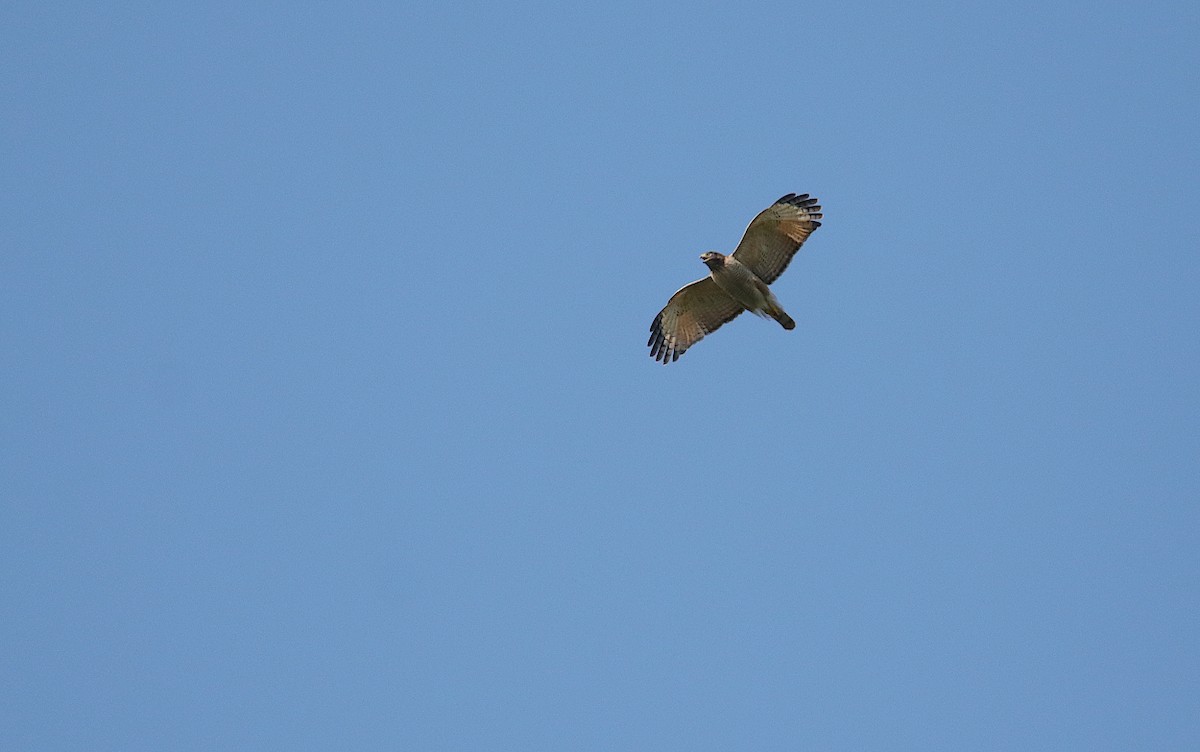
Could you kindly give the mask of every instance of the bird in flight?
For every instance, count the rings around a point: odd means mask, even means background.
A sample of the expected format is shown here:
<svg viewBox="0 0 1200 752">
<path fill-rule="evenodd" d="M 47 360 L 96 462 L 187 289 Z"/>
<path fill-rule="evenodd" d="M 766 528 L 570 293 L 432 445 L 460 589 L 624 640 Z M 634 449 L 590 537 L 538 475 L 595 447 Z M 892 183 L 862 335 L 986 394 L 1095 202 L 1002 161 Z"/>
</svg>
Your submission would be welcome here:
<svg viewBox="0 0 1200 752">
<path fill-rule="evenodd" d="M 709 276 L 691 283 L 678 290 L 655 318 L 650 328 L 650 356 L 664 364 L 675 361 L 691 346 L 747 309 L 758 316 L 774 318 L 786 330 L 795 329 L 795 322 L 785 311 L 768 286 L 782 274 L 801 245 L 821 223 L 822 213 L 817 199 L 805 194 L 787 194 L 759 214 L 748 226 L 741 241 L 733 253 L 727 256 L 714 251 L 703 253 L 700 258 L 710 271 Z"/>
</svg>

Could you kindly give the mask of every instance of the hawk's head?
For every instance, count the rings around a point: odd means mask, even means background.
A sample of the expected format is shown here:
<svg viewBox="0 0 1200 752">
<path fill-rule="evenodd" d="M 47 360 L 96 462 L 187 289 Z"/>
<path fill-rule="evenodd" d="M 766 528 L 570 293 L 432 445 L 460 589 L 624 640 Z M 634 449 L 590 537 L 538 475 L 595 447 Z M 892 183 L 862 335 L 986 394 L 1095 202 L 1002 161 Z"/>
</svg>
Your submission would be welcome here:
<svg viewBox="0 0 1200 752">
<path fill-rule="evenodd" d="M 724 265 L 725 257 L 723 254 L 712 251 L 701 254 L 700 258 L 704 264 L 712 270 L 720 269 Z"/>
</svg>

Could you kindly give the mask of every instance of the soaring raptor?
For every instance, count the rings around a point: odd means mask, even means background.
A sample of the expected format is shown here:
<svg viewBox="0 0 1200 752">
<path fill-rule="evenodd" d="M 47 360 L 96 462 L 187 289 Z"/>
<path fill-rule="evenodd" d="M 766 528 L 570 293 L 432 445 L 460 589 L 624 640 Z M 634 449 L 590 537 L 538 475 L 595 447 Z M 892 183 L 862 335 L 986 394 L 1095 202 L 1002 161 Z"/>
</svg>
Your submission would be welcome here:
<svg viewBox="0 0 1200 752">
<path fill-rule="evenodd" d="M 709 276 L 684 286 L 673 295 L 651 324 L 649 344 L 652 357 L 664 364 L 675 361 L 691 346 L 745 310 L 777 321 L 787 330 L 795 329 L 795 322 L 784 310 L 768 286 L 782 274 L 801 245 L 821 223 L 822 213 L 817 199 L 804 195 L 787 194 L 763 211 L 749 224 L 741 241 L 729 257 L 710 250 L 699 257 L 710 270 Z"/>
</svg>

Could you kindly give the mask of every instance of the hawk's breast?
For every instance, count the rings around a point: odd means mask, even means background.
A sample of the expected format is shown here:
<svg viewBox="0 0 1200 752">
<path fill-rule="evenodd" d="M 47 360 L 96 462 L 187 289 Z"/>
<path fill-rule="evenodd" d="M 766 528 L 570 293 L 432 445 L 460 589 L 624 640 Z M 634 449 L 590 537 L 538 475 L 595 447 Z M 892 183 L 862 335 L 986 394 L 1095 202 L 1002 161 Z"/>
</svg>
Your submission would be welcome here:
<svg viewBox="0 0 1200 752">
<path fill-rule="evenodd" d="M 763 292 L 765 285 L 751 270 L 732 257 L 726 257 L 722 267 L 713 271 L 711 275 L 716 283 L 728 294 L 752 312 L 760 312 L 766 307 L 767 299 Z"/>
</svg>

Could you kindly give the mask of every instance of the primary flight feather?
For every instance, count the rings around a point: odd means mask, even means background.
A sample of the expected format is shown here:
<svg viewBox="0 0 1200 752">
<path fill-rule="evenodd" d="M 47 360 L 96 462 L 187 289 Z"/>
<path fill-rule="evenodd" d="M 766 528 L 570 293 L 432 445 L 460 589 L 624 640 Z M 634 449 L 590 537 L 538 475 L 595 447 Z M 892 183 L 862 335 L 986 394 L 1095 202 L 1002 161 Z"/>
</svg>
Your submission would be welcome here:
<svg viewBox="0 0 1200 752">
<path fill-rule="evenodd" d="M 705 252 L 700 258 L 710 270 L 709 276 L 685 286 L 676 292 L 651 324 L 649 344 L 652 358 L 665 364 L 677 360 L 688 348 L 745 310 L 777 320 L 787 331 L 795 328 L 795 322 L 785 311 L 768 286 L 782 274 L 799 248 L 814 230 L 821 225 L 821 205 L 807 194 L 786 194 L 754 218 L 734 252 L 728 256 L 715 252 Z"/>
</svg>

